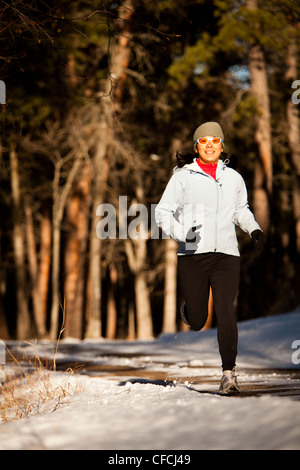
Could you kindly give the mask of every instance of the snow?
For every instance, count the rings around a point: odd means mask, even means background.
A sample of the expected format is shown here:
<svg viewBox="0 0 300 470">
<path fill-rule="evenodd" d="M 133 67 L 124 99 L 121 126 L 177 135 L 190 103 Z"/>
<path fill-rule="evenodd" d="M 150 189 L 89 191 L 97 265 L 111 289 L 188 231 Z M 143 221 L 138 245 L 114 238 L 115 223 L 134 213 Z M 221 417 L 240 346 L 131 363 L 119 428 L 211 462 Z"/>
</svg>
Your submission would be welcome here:
<svg viewBox="0 0 300 470">
<path fill-rule="evenodd" d="M 57 371 L 51 373 L 51 379 L 56 385 L 65 382 L 67 372 L 58 371 L 68 364 L 82 365 L 78 372 L 69 376 L 68 381 L 77 393 L 66 397 L 55 408 L 45 407 L 40 414 L 34 414 L 20 420 L 0 424 L 0 450 L 46 449 L 51 450 L 109 450 L 114 457 L 117 451 L 158 450 L 178 451 L 199 450 L 300 450 L 300 345 L 300 309 L 287 314 L 239 323 L 239 342 L 238 371 L 241 388 L 263 391 L 268 386 L 268 393 L 261 393 L 256 396 L 226 397 L 205 393 L 209 390 L 217 390 L 221 375 L 220 364 L 215 329 L 198 332 L 187 332 L 167 335 L 148 341 L 62 340 L 56 357 Z M 55 345 L 45 340 L 34 344 L 10 342 L 8 346 L 15 352 L 37 353 L 40 357 L 54 353 Z"/>
</svg>

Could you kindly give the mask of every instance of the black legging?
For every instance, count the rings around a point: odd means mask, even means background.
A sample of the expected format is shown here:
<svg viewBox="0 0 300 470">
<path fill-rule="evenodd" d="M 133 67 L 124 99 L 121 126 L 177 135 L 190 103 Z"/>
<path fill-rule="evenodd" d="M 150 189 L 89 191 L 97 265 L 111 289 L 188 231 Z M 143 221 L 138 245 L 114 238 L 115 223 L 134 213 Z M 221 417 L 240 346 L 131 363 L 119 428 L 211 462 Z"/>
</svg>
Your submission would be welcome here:
<svg viewBox="0 0 300 470">
<path fill-rule="evenodd" d="M 198 331 L 202 329 L 206 322 L 208 314 L 208 303 L 210 286 L 212 289 L 214 310 L 217 320 L 219 349 L 222 361 L 222 366 L 223 370 L 232 370 L 236 363 L 238 336 L 237 324 L 233 306 L 233 303 L 239 287 L 240 261 L 240 257 L 217 253 L 206 253 L 204 254 L 199 254 L 178 256 L 178 268 L 179 278 L 185 302 L 185 315 L 192 329 Z"/>
</svg>

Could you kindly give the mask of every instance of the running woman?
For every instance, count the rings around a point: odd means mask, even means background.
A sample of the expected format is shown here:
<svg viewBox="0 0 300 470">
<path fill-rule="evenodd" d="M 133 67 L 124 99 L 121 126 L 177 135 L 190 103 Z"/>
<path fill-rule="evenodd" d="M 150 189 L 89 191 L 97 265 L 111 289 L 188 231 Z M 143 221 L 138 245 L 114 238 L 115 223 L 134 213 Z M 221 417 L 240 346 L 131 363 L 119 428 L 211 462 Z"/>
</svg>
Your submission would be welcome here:
<svg viewBox="0 0 300 470">
<path fill-rule="evenodd" d="M 158 205 L 155 214 L 156 222 L 166 235 L 170 236 L 178 242 L 178 274 L 185 302 L 181 309 L 182 318 L 193 330 L 200 331 L 205 325 L 208 314 L 208 302 L 210 287 L 212 291 L 214 310 L 217 321 L 217 334 L 223 373 L 219 390 L 224 393 L 232 390 L 239 391 L 236 374 L 236 363 L 238 339 L 238 329 L 233 304 L 239 287 L 240 265 L 240 256 L 235 226 L 238 226 L 251 236 L 256 246 L 260 249 L 264 243 L 264 235 L 248 206 L 247 191 L 244 180 L 239 173 L 226 165 L 220 158 L 224 149 L 224 136 L 221 126 L 216 122 L 207 122 L 197 127 L 193 138 L 195 155 L 191 158 L 177 154 L 178 163 Z"/>
</svg>

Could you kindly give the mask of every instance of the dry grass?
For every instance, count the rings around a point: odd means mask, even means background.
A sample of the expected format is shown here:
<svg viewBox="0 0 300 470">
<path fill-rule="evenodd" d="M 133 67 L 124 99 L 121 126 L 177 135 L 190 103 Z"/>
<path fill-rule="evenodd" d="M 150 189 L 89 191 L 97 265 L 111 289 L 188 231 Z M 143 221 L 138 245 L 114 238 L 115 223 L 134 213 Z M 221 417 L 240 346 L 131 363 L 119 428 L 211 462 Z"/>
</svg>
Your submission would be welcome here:
<svg viewBox="0 0 300 470">
<path fill-rule="evenodd" d="M 7 350 L 10 357 L 9 363 L 0 369 L 0 422 L 8 422 L 30 416 L 34 415 L 54 412 L 58 407 L 67 404 L 73 396 L 81 392 L 81 387 L 74 380 L 74 371 L 69 369 L 66 373 L 57 375 L 52 367 L 52 370 L 42 363 L 38 355 L 29 360 L 25 358 L 22 361 L 23 367 L 20 363 L 9 350 Z"/>
</svg>

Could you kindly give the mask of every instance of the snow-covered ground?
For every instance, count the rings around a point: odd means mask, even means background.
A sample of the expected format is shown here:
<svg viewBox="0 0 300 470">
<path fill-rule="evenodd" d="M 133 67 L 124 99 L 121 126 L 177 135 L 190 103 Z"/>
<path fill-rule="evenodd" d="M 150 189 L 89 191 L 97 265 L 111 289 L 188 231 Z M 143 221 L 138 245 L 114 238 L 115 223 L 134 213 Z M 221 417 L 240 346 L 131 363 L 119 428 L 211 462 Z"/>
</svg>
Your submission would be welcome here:
<svg viewBox="0 0 300 470">
<path fill-rule="evenodd" d="M 66 382 L 66 373 L 58 370 L 77 365 L 78 373 L 67 378 L 74 390 L 77 386 L 78 393 L 65 397 L 58 406 L 41 408 L 40 413 L 17 421 L 0 424 L 0 450 L 35 449 L 64 450 L 68 449 L 140 450 L 259 449 L 300 449 L 300 310 L 288 314 L 239 323 L 239 347 L 238 366 L 239 382 L 244 393 L 239 397 L 224 397 L 204 392 L 217 390 L 221 375 L 215 328 L 199 333 L 193 332 L 179 333 L 175 335 L 163 335 L 153 341 L 79 341 L 68 339 L 61 341 L 56 358 L 58 371 L 51 375 L 52 383 Z M 40 357 L 51 354 L 55 345 L 45 341 L 32 346 L 26 343 L 19 345 L 13 342 L 7 345 L 16 353 L 37 353 Z"/>
</svg>

